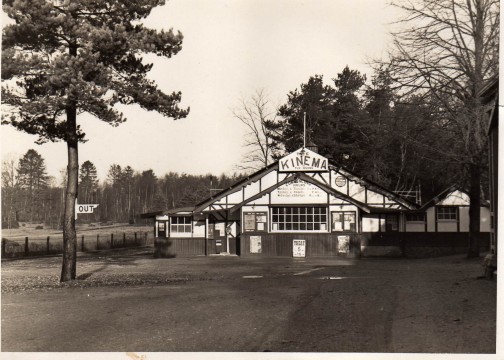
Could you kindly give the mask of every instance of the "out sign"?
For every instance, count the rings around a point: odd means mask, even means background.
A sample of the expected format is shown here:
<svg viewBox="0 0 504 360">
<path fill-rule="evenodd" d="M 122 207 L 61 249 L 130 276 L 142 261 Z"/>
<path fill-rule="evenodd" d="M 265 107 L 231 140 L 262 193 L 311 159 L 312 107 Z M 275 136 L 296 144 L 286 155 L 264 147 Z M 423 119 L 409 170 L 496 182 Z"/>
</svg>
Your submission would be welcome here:
<svg viewBox="0 0 504 360">
<path fill-rule="evenodd" d="M 98 204 L 77 204 L 76 202 L 75 207 L 75 220 L 77 220 L 77 214 L 82 213 L 93 213 L 94 209 L 98 207 L 100 205 Z"/>
<path fill-rule="evenodd" d="M 94 209 L 100 205 L 98 204 L 76 204 L 75 207 L 75 212 L 78 213 L 93 213 Z"/>
</svg>

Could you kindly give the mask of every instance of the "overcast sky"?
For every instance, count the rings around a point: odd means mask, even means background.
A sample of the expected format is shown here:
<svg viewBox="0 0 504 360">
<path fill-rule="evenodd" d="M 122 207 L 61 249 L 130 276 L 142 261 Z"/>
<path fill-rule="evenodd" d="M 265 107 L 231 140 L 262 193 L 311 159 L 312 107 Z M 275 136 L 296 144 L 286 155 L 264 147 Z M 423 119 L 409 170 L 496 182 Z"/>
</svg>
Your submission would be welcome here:
<svg viewBox="0 0 504 360">
<path fill-rule="evenodd" d="M 282 104 L 286 102 L 288 92 L 297 88 L 315 74 L 323 75 L 327 84 L 347 65 L 364 73 L 370 78 L 371 70 L 366 63 L 368 59 L 385 56 L 389 41 L 389 25 L 398 13 L 383 0 L 170 0 L 165 6 L 155 9 L 146 22 L 149 27 L 180 30 L 184 36 L 182 51 L 171 59 L 152 58 L 155 65 L 150 75 L 165 92 L 182 91 L 182 107 L 190 106 L 191 110 L 187 118 L 175 121 L 133 106 L 121 108 L 129 121 L 115 128 L 86 115 L 81 115 L 78 120 L 90 140 L 79 147 L 79 163 L 89 160 L 96 165 L 100 179 L 105 179 L 110 164 L 129 165 L 137 171 L 152 169 L 160 177 L 170 171 L 189 174 L 232 173 L 244 151 L 242 147 L 245 130 L 242 124 L 232 116 L 231 110 L 238 106 L 239 99 L 249 97 L 258 89 L 264 89 L 273 103 Z M 66 167 L 66 146 L 63 142 L 35 145 L 36 137 L 19 132 L 8 126 L 2 126 L 1 158 L 20 157 L 30 148 L 37 150 L 45 159 L 49 175 L 59 177 L 60 170 Z"/>
</svg>

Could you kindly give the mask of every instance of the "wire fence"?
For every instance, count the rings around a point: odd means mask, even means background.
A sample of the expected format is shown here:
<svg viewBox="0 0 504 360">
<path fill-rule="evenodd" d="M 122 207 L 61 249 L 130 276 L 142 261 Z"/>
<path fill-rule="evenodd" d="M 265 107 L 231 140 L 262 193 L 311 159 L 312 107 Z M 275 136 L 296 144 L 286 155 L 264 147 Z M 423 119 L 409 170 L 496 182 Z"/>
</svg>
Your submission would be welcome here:
<svg viewBox="0 0 504 360">
<path fill-rule="evenodd" d="M 145 231 L 147 232 L 120 232 L 104 233 L 92 235 L 77 235 L 77 251 L 82 252 L 87 252 L 120 248 L 138 247 L 154 245 L 155 238 L 153 232 Z M 55 235 L 57 236 L 35 237 L 26 237 L 19 239 L 14 239 L 2 238 L 1 247 L 1 255 L 2 259 L 13 258 L 20 258 L 61 254 L 63 251 L 63 235 Z"/>
</svg>

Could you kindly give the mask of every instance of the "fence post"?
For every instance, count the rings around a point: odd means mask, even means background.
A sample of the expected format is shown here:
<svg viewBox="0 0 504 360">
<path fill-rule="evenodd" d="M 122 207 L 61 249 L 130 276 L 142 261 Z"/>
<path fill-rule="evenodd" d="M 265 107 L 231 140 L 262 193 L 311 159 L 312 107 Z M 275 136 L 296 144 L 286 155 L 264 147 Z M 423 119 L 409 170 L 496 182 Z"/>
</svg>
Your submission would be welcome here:
<svg viewBox="0 0 504 360">
<path fill-rule="evenodd" d="M 1 254 L 2 258 L 5 258 L 6 256 L 6 240 L 2 238 L 1 243 Z"/>
<path fill-rule="evenodd" d="M 46 243 L 47 255 L 51 254 L 50 253 L 50 236 L 47 236 L 47 241 L 46 239 L 47 245 Z"/>
<path fill-rule="evenodd" d="M 28 241 L 28 237 L 25 237 L 25 242 L 24 255 L 27 256 L 28 256 L 29 252 Z"/>
<path fill-rule="evenodd" d="M 138 246 L 137 238 L 137 234 L 135 231 L 134 236 L 134 240 L 135 246 Z"/>
<path fill-rule="evenodd" d="M 85 249 L 84 244 L 84 235 L 82 235 L 81 242 L 81 250 L 83 253 Z"/>
<path fill-rule="evenodd" d="M 111 249 L 115 248 L 114 247 L 113 233 L 111 233 Z"/>
<path fill-rule="evenodd" d="M 124 248 L 126 244 L 125 245 L 126 241 L 126 235 L 124 231 L 123 234 L 123 242 L 122 247 Z"/>
<path fill-rule="evenodd" d="M 147 244 L 147 237 L 148 233 L 146 231 L 144 234 L 144 246 L 148 245 Z"/>
<path fill-rule="evenodd" d="M 96 250 L 99 250 L 99 234 L 97 234 L 97 237 Z"/>
</svg>

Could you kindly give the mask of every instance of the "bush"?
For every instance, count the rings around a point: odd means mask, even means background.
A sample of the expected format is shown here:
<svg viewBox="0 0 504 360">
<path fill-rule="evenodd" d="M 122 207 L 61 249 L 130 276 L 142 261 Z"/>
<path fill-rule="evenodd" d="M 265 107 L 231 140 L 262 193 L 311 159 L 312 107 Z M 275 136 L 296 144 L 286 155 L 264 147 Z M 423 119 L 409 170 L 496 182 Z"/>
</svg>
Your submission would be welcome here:
<svg viewBox="0 0 504 360">
<path fill-rule="evenodd" d="M 45 228 L 41 225 L 39 225 L 35 227 L 35 230 L 41 230 Z"/>
</svg>

